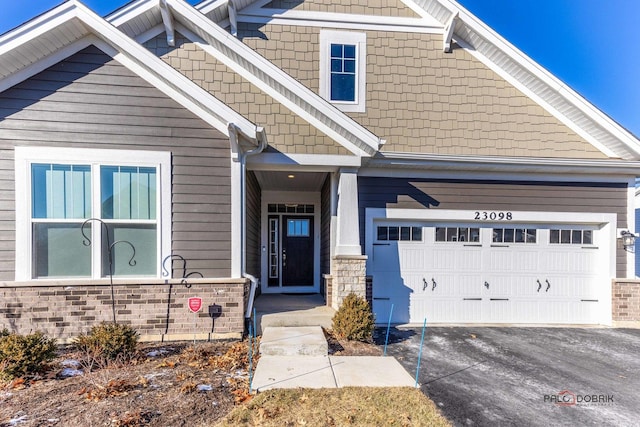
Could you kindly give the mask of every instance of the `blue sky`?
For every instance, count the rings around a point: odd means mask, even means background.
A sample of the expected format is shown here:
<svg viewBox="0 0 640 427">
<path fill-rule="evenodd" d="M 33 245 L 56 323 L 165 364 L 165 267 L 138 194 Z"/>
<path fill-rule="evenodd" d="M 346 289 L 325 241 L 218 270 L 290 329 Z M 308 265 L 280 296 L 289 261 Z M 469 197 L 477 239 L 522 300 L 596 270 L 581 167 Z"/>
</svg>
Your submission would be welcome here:
<svg viewBox="0 0 640 427">
<path fill-rule="evenodd" d="M 637 136 L 640 136 L 640 33 L 640 0 L 458 0 L 462 5 L 490 26 L 506 39 Z M 2 7 L 0 18 L 0 34 L 59 4 L 62 0 L 0 0 Z M 127 3 L 127 0 L 82 0 L 85 4 L 102 16 Z M 192 5 L 199 0 L 188 0 Z"/>
</svg>

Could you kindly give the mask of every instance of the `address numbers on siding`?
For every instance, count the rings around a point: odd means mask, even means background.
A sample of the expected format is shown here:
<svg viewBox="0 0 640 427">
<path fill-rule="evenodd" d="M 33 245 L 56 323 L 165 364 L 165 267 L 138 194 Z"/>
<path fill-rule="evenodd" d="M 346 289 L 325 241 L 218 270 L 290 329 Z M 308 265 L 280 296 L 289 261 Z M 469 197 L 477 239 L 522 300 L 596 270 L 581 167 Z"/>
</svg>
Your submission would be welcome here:
<svg viewBox="0 0 640 427">
<path fill-rule="evenodd" d="M 510 221 L 514 218 L 512 212 L 496 211 L 475 211 L 474 220 L 489 220 Z"/>
</svg>

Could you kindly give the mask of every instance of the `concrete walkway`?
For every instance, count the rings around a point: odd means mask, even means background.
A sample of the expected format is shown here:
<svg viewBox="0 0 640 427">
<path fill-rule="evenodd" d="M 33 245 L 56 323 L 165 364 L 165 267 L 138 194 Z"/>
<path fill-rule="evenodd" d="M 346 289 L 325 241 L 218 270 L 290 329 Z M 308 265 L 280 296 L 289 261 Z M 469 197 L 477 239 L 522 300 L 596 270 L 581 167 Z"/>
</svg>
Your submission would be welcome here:
<svg viewBox="0 0 640 427">
<path fill-rule="evenodd" d="M 260 347 L 261 356 L 252 381 L 252 389 L 257 392 L 278 388 L 336 388 L 352 386 L 363 387 L 414 387 L 414 380 L 394 357 L 370 356 L 328 356 L 326 340 L 320 326 L 312 327 L 266 327 L 262 337 Z"/>
</svg>

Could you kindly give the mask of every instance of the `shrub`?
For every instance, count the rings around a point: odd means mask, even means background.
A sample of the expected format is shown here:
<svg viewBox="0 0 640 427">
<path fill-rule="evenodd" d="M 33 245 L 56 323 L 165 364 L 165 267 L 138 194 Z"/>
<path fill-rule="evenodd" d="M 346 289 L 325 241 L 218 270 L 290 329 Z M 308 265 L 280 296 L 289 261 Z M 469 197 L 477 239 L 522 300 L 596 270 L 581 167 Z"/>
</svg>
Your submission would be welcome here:
<svg viewBox="0 0 640 427">
<path fill-rule="evenodd" d="M 7 379 L 32 376 L 44 370 L 47 363 L 51 361 L 55 356 L 56 348 L 56 340 L 47 338 L 42 332 L 37 332 L 27 335 L 23 335 L 12 333 L 5 329 L 0 332 L 0 377 Z"/>
<path fill-rule="evenodd" d="M 369 305 L 365 299 L 351 292 L 343 301 L 333 318 L 333 331 L 337 337 L 349 340 L 360 341 L 366 342 L 371 340 L 374 326 L 374 318 Z"/>
<path fill-rule="evenodd" d="M 93 326 L 88 334 L 82 334 L 73 340 L 73 346 L 82 353 L 83 358 L 82 363 L 84 367 L 90 370 L 96 365 L 103 367 L 114 362 L 124 362 L 131 358 L 135 353 L 138 341 L 138 333 L 131 327 L 126 325 L 111 323 L 103 323 Z"/>
</svg>

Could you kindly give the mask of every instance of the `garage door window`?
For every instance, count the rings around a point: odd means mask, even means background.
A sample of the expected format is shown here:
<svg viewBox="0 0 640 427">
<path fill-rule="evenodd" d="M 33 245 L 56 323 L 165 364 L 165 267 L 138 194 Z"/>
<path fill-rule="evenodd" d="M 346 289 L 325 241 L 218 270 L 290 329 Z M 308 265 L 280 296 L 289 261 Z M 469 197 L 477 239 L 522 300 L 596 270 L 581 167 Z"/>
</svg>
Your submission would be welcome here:
<svg viewBox="0 0 640 427">
<path fill-rule="evenodd" d="M 550 244 L 593 244 L 593 237 L 592 230 L 559 229 L 550 229 Z"/>
<path fill-rule="evenodd" d="M 400 226 L 377 226 L 377 239 L 380 241 L 422 241 L 422 227 Z"/>
<path fill-rule="evenodd" d="M 436 227 L 436 231 L 435 242 L 479 242 L 480 228 L 453 227 Z"/>
<path fill-rule="evenodd" d="M 535 244 L 537 240 L 537 229 L 504 228 L 494 228 L 492 234 L 492 241 L 495 243 L 531 243 Z"/>
</svg>

